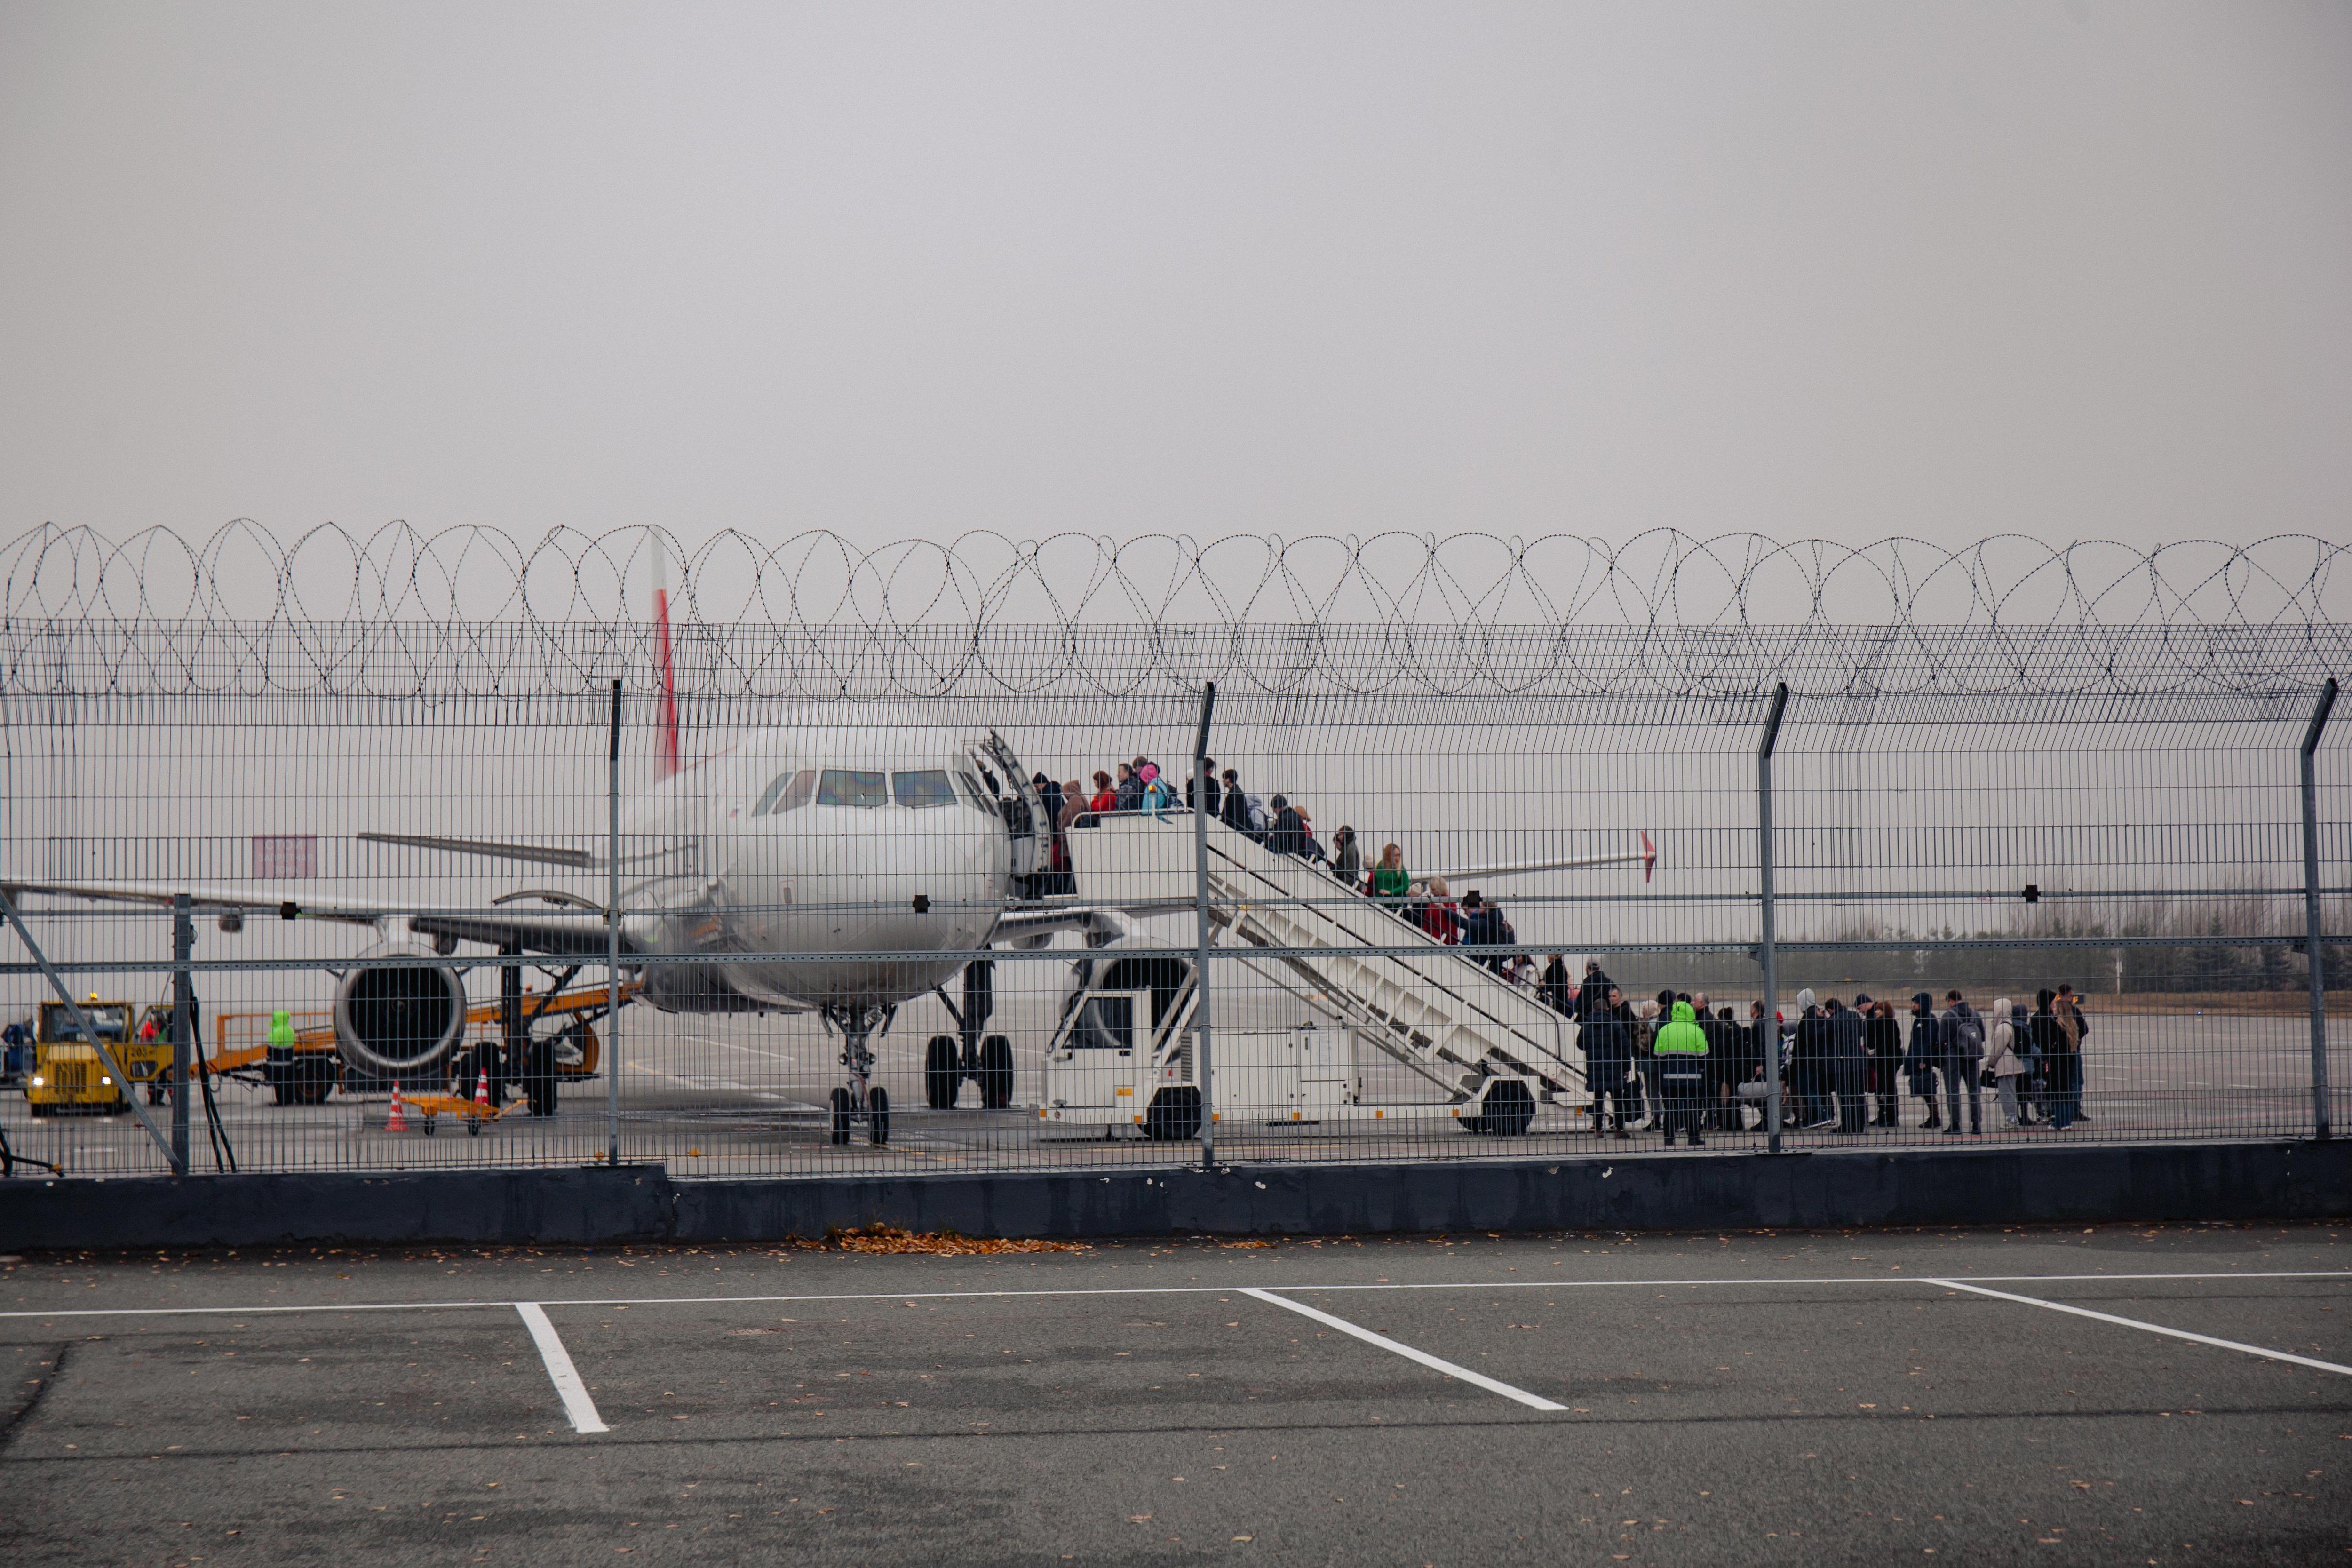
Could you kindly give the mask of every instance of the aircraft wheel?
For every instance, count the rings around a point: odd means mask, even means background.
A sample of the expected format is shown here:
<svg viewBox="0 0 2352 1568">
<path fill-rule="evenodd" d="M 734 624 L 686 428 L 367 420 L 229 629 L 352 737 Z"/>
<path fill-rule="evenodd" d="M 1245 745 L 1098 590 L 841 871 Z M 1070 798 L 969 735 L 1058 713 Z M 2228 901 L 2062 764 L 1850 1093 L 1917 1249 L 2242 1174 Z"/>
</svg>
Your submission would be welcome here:
<svg viewBox="0 0 2352 1568">
<path fill-rule="evenodd" d="M 925 1084 L 927 1104 L 933 1110 L 953 1110 L 960 1091 L 961 1079 L 957 1041 L 947 1034 L 931 1037 L 926 1050 Z"/>
<path fill-rule="evenodd" d="M 1198 1138 L 1202 1121 L 1202 1105 L 1199 1089 L 1187 1086 L 1161 1089 L 1153 1098 L 1145 1114 L 1144 1131 L 1148 1139 L 1163 1142 L 1180 1142 Z"/>
<path fill-rule="evenodd" d="M 1012 1049 L 1008 1037 L 992 1034 L 982 1040 L 979 1055 L 977 1077 L 982 1089 L 983 1107 L 992 1110 L 1005 1109 L 1011 1105 L 1013 1093 L 1013 1068 Z"/>
<path fill-rule="evenodd" d="M 831 1107 L 830 1141 L 836 1145 L 845 1145 L 850 1140 L 851 1120 L 851 1099 L 846 1088 L 837 1088 L 831 1092 Z"/>
<path fill-rule="evenodd" d="M 876 1146 L 885 1145 L 888 1142 L 890 1121 L 889 1103 L 887 1091 L 877 1086 L 869 1095 L 869 1134 L 871 1143 Z"/>
</svg>

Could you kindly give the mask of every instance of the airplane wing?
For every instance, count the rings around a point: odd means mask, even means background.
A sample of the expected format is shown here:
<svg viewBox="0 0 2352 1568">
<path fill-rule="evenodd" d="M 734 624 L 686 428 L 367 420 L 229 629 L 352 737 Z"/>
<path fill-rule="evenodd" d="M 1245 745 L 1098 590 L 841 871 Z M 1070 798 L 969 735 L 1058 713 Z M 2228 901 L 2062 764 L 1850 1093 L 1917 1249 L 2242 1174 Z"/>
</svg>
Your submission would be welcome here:
<svg viewBox="0 0 2352 1568">
<path fill-rule="evenodd" d="M 603 907 L 566 895 L 533 889 L 505 896 L 511 900 L 535 897 L 551 906 L 544 910 L 495 906 L 481 910 L 418 908 L 268 887 L 226 887 L 188 883 L 10 879 L 0 880 L 12 901 L 26 893 L 169 908 L 177 895 L 186 893 L 197 912 L 318 921 L 390 928 L 401 924 L 419 935 L 523 947 L 528 952 L 592 957 L 606 953 L 608 940 Z M 621 931 L 625 954 L 642 950 L 626 921 Z"/>
<path fill-rule="evenodd" d="M 1647 832 L 1640 833 L 1641 851 L 1532 862 L 1518 862 L 1440 870 L 1414 878 L 1415 883 L 1423 883 L 1431 877 L 1443 877 L 1451 881 L 1476 878 L 1489 878 L 1545 870 L 1594 868 L 1612 866 L 1638 864 L 1643 867 L 1645 882 L 1652 878 L 1659 855 Z"/>
</svg>

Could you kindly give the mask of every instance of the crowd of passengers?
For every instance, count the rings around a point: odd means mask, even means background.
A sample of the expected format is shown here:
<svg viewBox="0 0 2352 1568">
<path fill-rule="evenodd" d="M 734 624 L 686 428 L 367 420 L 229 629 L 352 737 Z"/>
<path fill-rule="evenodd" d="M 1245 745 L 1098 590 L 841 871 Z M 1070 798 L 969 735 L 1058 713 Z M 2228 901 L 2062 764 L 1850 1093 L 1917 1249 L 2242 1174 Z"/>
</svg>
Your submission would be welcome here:
<svg viewBox="0 0 2352 1568">
<path fill-rule="evenodd" d="M 1851 1134 L 1901 1126 L 1904 1091 L 1924 1102 L 1923 1128 L 1980 1136 L 1988 1089 L 2005 1126 L 2065 1129 L 2084 1119 L 2082 1045 L 2091 1027 L 2071 984 L 2039 990 L 2033 1009 L 2004 996 L 1981 1015 L 1954 988 L 1938 1009 L 1931 992 L 1914 993 L 1906 1017 L 1893 1001 L 1858 993 L 1851 1002 L 1800 990 L 1795 1022 L 1778 1012 L 1768 1027 L 1761 1001 L 1749 1001 L 1745 1019 L 1705 995 L 1666 990 L 1633 1003 L 1592 959 L 1575 981 L 1563 954 L 1552 953 L 1539 973 L 1528 953 L 1496 953 L 1480 961 L 1577 1024 L 1591 1092 L 1592 1131 L 1627 1138 L 1644 1129 L 1701 1146 L 1705 1131 L 1755 1131 L 1766 1119 L 1766 1044 L 1776 1041 L 1786 1128 Z M 1441 942 L 1484 947 L 1515 946 L 1518 938 L 1498 906 L 1470 889 L 1456 904 L 1444 878 L 1431 878 L 1419 891 L 1396 843 L 1366 866 L 1352 826 L 1341 825 L 1326 848 L 1304 809 L 1279 794 L 1265 799 L 1243 789 L 1235 770 L 1206 767 L 1208 812 L 1270 849 L 1311 862 Z M 1091 795 L 1076 780 L 1056 785 L 1042 773 L 1034 778 L 1054 827 L 1053 870 L 1068 877 L 1068 834 L 1119 811 L 1154 815 L 1193 804 L 1191 778 L 1180 797 L 1154 763 L 1142 757 L 1095 773 Z"/>
<path fill-rule="evenodd" d="M 2083 1045 L 2091 1025 L 2071 984 L 2038 991 L 2033 1007 L 2003 996 L 1979 1014 L 1958 989 L 1948 990 L 1940 1009 L 1928 990 L 1911 995 L 1906 1017 L 1893 1001 L 1858 993 L 1851 1002 L 1800 990 L 1795 1022 L 1778 1012 L 1768 1025 L 1762 1002 L 1749 1001 L 1744 1020 L 1729 1006 L 1713 1007 L 1706 994 L 1662 991 L 1654 998 L 1632 1003 L 1592 959 L 1580 981 L 1572 982 L 1563 956 L 1554 954 L 1537 984 L 1544 1002 L 1578 1023 L 1591 1090 L 1592 1131 L 1624 1137 L 1643 1127 L 1701 1146 L 1705 1131 L 1749 1131 L 1764 1125 L 1768 1051 L 1777 1043 L 1785 1128 L 1853 1134 L 1905 1125 L 1901 1101 L 1906 1091 L 1924 1103 L 1922 1127 L 1957 1135 L 1982 1135 L 1987 1089 L 2005 1126 L 2065 1129 L 2083 1120 Z"/>
</svg>

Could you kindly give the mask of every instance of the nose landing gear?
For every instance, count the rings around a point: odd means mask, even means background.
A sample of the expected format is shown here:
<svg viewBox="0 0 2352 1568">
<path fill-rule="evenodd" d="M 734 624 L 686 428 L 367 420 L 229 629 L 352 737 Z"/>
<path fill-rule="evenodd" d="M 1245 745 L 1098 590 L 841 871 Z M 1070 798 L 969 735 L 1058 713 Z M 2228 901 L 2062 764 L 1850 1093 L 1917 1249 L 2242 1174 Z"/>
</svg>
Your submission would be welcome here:
<svg viewBox="0 0 2352 1568">
<path fill-rule="evenodd" d="M 870 1082 L 877 1059 L 868 1042 L 877 1027 L 887 1030 L 896 1007 L 856 1003 L 826 1005 L 822 1015 L 826 1022 L 841 1031 L 844 1043 L 839 1060 L 851 1078 L 849 1085 L 833 1089 L 830 1099 L 830 1142 L 839 1146 L 850 1142 L 854 1125 L 861 1121 L 866 1125 L 870 1141 L 876 1147 L 887 1144 L 891 1125 L 887 1090 Z"/>
</svg>

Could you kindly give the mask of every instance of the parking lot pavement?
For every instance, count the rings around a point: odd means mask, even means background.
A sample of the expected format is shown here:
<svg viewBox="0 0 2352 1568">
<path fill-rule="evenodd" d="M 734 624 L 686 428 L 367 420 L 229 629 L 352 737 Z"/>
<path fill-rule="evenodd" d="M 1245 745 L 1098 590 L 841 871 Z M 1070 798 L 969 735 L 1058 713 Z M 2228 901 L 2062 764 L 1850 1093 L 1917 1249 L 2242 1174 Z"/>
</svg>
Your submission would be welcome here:
<svg viewBox="0 0 2352 1568">
<path fill-rule="evenodd" d="M 871 1257 L 772 1248 L 33 1258 L 4 1266 L 0 1538 L 16 1562 L 295 1563 L 364 1552 L 371 1563 L 803 1560 L 822 1563 L 1854 1563 L 1970 1556 L 2068 1563 L 2342 1562 L 2352 1541 L 2351 1254 L 2328 1226 L 1876 1234 L 1390 1239 L 1276 1245 L 1137 1244 L 1013 1258 Z"/>
</svg>

